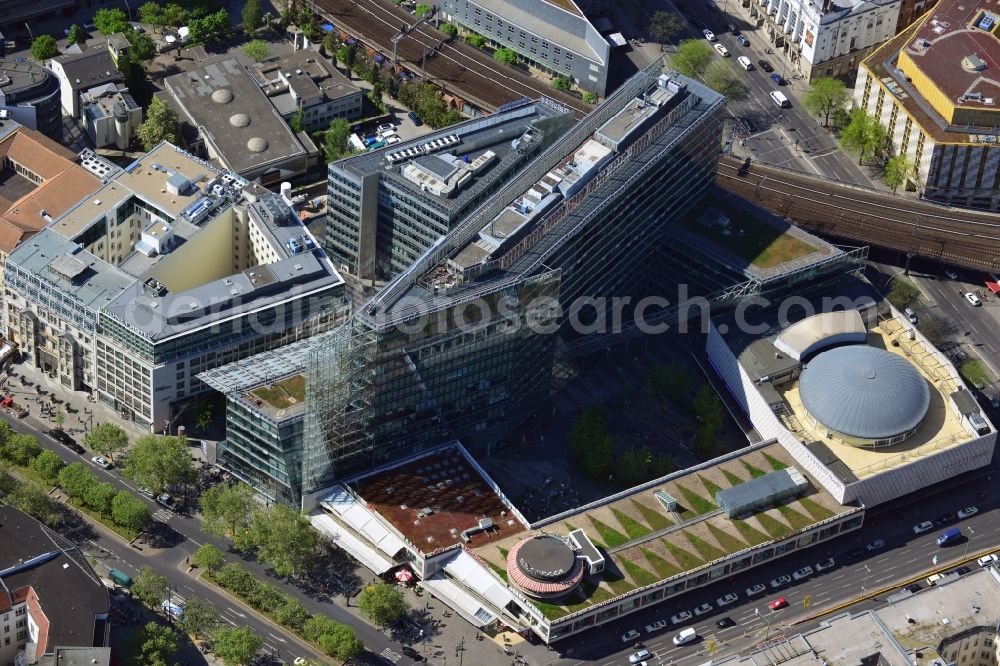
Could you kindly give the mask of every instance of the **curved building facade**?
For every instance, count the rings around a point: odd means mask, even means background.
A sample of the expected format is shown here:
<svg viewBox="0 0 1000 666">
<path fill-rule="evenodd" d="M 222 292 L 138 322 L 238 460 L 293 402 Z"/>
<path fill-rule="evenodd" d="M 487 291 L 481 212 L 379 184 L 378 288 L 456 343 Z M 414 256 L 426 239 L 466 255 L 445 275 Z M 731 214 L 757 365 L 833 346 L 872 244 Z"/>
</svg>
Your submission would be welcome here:
<svg viewBox="0 0 1000 666">
<path fill-rule="evenodd" d="M 59 81 L 53 73 L 38 63 L 27 61 L 17 62 L 13 60 L 0 58 L 0 109 L 6 109 L 12 118 L 23 125 L 36 130 L 58 141 L 62 139 L 62 117 Z"/>
</svg>

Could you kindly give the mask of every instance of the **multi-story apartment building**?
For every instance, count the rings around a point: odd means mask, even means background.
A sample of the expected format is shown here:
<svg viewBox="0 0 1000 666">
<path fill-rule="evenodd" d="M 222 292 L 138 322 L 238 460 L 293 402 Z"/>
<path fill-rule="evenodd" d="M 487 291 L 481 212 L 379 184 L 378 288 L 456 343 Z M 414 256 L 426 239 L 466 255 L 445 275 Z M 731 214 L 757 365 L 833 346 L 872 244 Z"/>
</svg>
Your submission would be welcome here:
<svg viewBox="0 0 1000 666">
<path fill-rule="evenodd" d="M 8 117 L 57 141 L 61 140 L 63 133 L 59 80 L 52 71 L 35 62 L 0 58 L 0 110 L 6 111 Z"/>
<path fill-rule="evenodd" d="M 855 104 L 877 117 L 887 130 L 893 153 L 906 156 L 914 167 L 910 183 L 926 198 L 952 204 L 997 210 L 1000 206 L 1000 110 L 996 106 L 1000 87 L 987 71 L 1000 57 L 1000 44 L 996 32 L 1000 14 L 985 1 L 941 0 L 929 13 L 867 57 L 858 72 L 854 95 Z"/>
<path fill-rule="evenodd" d="M 751 14 L 764 22 L 769 40 L 790 62 L 785 74 L 798 71 L 806 80 L 828 76 L 853 80 L 859 63 L 870 53 L 871 49 L 895 34 L 901 0 L 849 0 L 845 2 L 802 0 L 756 0 L 751 6 Z"/>
<path fill-rule="evenodd" d="M 328 210 L 325 248 L 348 272 L 365 277 L 387 277 L 400 273 L 472 211 L 527 165 L 541 149 L 573 123 L 572 113 L 545 100 L 502 108 L 488 117 L 468 121 L 382 151 L 340 160 L 329 165 Z"/>
<path fill-rule="evenodd" d="M 534 68 L 551 75 L 567 77 L 580 88 L 603 96 L 606 90 L 611 47 L 574 0 L 523 0 L 516 2 L 505 0 L 444 0 L 438 6 L 439 13 L 448 21 L 466 30 L 482 35 L 492 46 L 510 48 Z"/>
<path fill-rule="evenodd" d="M 332 120 L 339 118 L 353 120 L 361 117 L 363 96 L 361 90 L 355 86 L 322 56 L 312 50 L 300 50 L 273 57 L 252 67 L 251 74 L 280 116 L 287 121 L 301 111 L 301 120 L 303 129 L 310 132 L 327 130 Z"/>
<path fill-rule="evenodd" d="M 224 173 L 165 142 L 123 170 L 106 174 L 104 187 L 56 219 L 47 228 L 17 248 L 7 260 L 6 275 L 8 330 L 35 365 L 55 375 L 66 387 L 89 392 L 127 418 L 159 430 L 169 427 L 176 405 L 208 389 L 195 378 L 197 373 L 311 335 L 328 327 L 343 308 L 343 282 L 292 211 L 276 195 L 250 187 L 240 177 Z"/>
</svg>

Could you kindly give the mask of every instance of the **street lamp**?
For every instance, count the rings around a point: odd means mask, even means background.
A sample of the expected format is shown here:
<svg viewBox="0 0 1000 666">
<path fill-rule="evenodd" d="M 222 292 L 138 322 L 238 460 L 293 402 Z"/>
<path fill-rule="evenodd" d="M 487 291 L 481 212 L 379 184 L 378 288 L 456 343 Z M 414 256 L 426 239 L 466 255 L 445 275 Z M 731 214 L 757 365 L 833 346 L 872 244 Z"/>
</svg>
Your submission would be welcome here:
<svg viewBox="0 0 1000 666">
<path fill-rule="evenodd" d="M 766 615 L 766 630 L 764 638 L 765 643 L 768 639 L 769 635 L 769 630 L 771 615 Z M 760 615 L 760 609 L 755 607 L 755 615 L 759 617 Z"/>
<path fill-rule="evenodd" d="M 871 573 L 869 566 L 866 564 L 864 567 L 866 571 L 866 574 L 864 578 L 863 583 L 861 590 L 861 596 L 865 596 L 864 595 L 867 585 L 867 581 L 868 577 Z"/>
<path fill-rule="evenodd" d="M 974 531 L 970 526 L 968 529 L 969 533 L 969 537 L 966 541 L 965 551 L 963 555 L 963 560 L 967 554 L 970 545 L 974 535 Z"/>
</svg>

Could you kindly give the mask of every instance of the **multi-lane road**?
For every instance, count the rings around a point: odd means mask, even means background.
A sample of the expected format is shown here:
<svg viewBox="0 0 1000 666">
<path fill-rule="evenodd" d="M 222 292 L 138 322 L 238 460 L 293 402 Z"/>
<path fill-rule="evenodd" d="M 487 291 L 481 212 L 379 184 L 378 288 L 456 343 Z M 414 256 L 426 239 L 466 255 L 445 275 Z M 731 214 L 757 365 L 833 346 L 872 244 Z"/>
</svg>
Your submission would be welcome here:
<svg viewBox="0 0 1000 666">
<path fill-rule="evenodd" d="M 851 612 L 884 604 L 887 587 L 893 593 L 916 579 L 923 589 L 927 587 L 923 579 L 933 571 L 953 569 L 957 563 L 975 553 L 1000 546 L 1000 505 L 993 490 L 993 478 L 1000 472 L 994 464 L 982 472 L 951 481 L 918 496 L 910 496 L 867 513 L 864 527 L 832 542 L 788 556 L 730 579 L 595 629 L 555 647 L 562 652 L 561 666 L 578 666 L 585 663 L 628 665 L 628 655 L 635 651 L 633 643 L 623 644 L 620 637 L 631 628 L 642 632 L 642 646 L 653 654 L 657 662 L 695 666 L 712 658 L 751 650 L 764 639 L 804 631 L 820 622 L 813 615 L 851 603 Z M 918 535 L 913 532 L 913 525 L 971 505 L 979 507 L 977 515 L 954 524 L 962 529 L 966 539 L 950 548 L 938 548 L 934 539 L 946 528 L 938 527 Z M 672 627 L 669 619 L 681 610 L 691 610 L 703 602 L 711 602 L 728 593 L 738 593 L 739 601 L 724 610 L 718 610 Z M 769 584 L 772 579 L 834 556 L 837 567 L 790 585 L 772 589 Z M 876 539 L 885 539 L 886 547 L 849 562 L 843 553 L 865 546 Z M 678 647 L 671 641 L 681 628 L 694 627 L 700 639 L 695 643 Z M 649 636 L 642 627 L 657 619 L 667 620 L 668 627 Z M 747 599 L 746 588 L 759 582 L 769 587 L 764 593 Z M 778 597 L 785 597 L 789 607 L 772 612 L 767 604 Z M 736 626 L 720 629 L 715 624 L 724 617 L 733 620 Z M 939 566 L 933 564 L 935 555 L 939 557 Z"/>
</svg>

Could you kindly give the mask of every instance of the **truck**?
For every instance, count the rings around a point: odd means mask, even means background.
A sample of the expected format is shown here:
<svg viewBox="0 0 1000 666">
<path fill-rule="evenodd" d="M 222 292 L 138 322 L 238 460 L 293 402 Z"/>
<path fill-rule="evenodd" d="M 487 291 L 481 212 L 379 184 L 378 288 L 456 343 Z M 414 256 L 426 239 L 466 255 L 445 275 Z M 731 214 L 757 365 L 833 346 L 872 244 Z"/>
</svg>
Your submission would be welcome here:
<svg viewBox="0 0 1000 666">
<path fill-rule="evenodd" d="M 28 408 L 15 402 L 13 396 L 7 396 L 0 400 L 0 405 L 7 413 L 17 417 L 18 418 L 23 418 L 27 416 L 29 412 Z"/>
</svg>

